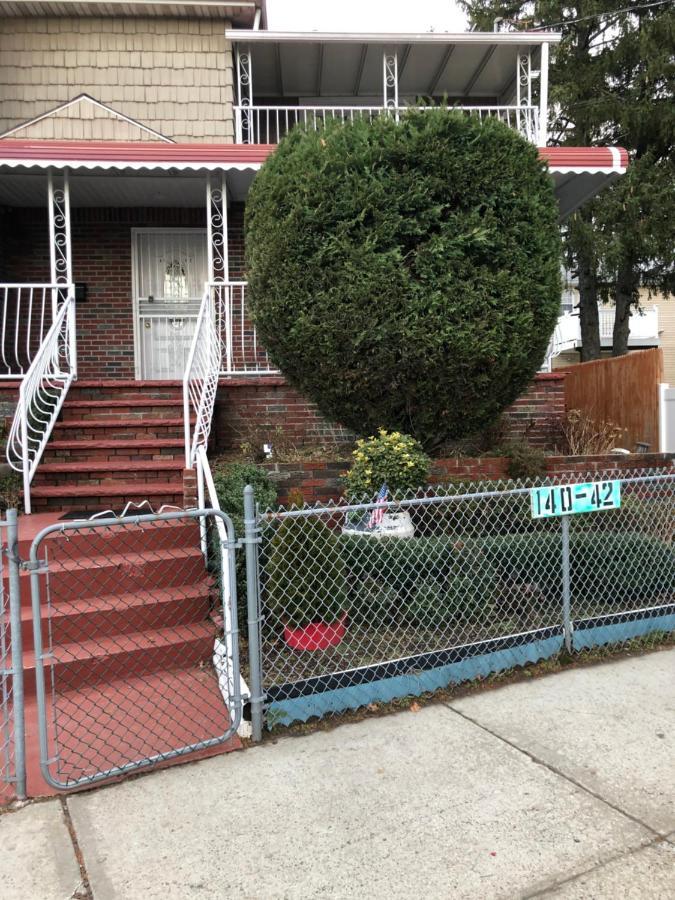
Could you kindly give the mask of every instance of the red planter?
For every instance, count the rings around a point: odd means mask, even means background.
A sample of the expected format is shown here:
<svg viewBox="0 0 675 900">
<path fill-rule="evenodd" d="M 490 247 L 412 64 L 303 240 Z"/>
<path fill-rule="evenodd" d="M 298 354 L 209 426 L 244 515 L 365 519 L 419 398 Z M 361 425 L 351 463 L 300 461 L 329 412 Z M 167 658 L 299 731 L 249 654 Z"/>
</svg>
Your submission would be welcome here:
<svg viewBox="0 0 675 900">
<path fill-rule="evenodd" d="M 347 614 L 343 613 L 339 620 L 329 624 L 321 622 L 312 623 L 300 628 L 294 628 L 284 627 L 284 638 L 287 645 L 293 650 L 312 651 L 324 650 L 339 645 L 345 636 Z"/>
</svg>

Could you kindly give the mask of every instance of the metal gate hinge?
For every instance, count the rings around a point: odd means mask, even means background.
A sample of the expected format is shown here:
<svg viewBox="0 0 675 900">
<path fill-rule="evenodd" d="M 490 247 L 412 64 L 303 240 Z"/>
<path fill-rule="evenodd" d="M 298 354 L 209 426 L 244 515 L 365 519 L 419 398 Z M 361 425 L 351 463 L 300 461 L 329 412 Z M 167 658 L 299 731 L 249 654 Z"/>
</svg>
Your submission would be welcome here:
<svg viewBox="0 0 675 900">
<path fill-rule="evenodd" d="M 46 560 L 37 560 L 33 561 L 29 560 L 20 562 L 20 568 L 29 572 L 35 572 L 38 574 L 47 574 L 49 571 L 49 567 Z"/>
<path fill-rule="evenodd" d="M 248 544 L 252 544 L 253 545 L 262 543 L 262 539 L 261 536 L 253 537 L 244 536 L 237 539 L 232 546 L 236 549 L 240 549 L 244 547 Z"/>
</svg>

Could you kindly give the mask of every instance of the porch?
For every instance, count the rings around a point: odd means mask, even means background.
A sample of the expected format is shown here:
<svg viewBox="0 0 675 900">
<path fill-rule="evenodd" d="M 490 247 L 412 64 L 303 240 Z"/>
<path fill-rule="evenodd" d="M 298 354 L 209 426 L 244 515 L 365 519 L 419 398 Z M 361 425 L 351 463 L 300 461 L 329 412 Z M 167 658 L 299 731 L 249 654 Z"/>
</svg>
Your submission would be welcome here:
<svg viewBox="0 0 675 900">
<path fill-rule="evenodd" d="M 203 296 L 209 293 L 221 348 L 220 375 L 264 375 L 275 371 L 248 317 L 243 252 L 243 195 L 251 178 L 221 173 L 179 175 L 161 174 L 95 174 L 66 170 L 62 173 L 0 173 L 0 380 L 23 380 L 66 299 L 73 297 L 73 373 L 84 379 L 182 380 Z"/>
</svg>

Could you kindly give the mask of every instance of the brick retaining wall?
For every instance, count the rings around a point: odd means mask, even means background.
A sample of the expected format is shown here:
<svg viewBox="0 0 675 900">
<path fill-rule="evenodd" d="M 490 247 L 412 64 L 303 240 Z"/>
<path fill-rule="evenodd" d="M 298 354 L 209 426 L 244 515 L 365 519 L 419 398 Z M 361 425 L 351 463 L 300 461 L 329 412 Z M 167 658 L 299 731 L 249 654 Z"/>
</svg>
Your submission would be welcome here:
<svg viewBox="0 0 675 900">
<path fill-rule="evenodd" d="M 270 442 L 281 448 L 315 446 L 324 444 L 328 447 L 350 443 L 354 437 L 342 427 L 323 418 L 314 404 L 301 397 L 282 377 L 222 379 L 220 383 L 216 403 L 214 427 L 214 450 L 219 453 L 238 451 L 244 442 L 252 442 L 261 449 L 263 443 Z M 504 438 L 524 438 L 530 444 L 544 448 L 550 448 L 565 412 L 564 373 L 537 374 L 532 385 L 504 414 Z"/>
<path fill-rule="evenodd" d="M 342 492 L 341 474 L 349 467 L 349 458 L 343 460 L 326 462 L 322 461 L 302 461 L 291 463 L 270 463 L 264 464 L 279 492 L 279 503 L 286 504 L 290 491 L 300 491 L 305 503 L 324 503 L 338 498 Z M 675 472 L 675 454 L 653 454 L 567 456 L 551 456 L 546 458 L 547 475 L 602 472 L 610 468 L 619 470 L 638 469 L 664 469 Z M 433 462 L 430 483 L 441 484 L 460 479 L 466 482 L 488 481 L 507 478 L 508 459 L 502 457 L 437 459 Z"/>
</svg>

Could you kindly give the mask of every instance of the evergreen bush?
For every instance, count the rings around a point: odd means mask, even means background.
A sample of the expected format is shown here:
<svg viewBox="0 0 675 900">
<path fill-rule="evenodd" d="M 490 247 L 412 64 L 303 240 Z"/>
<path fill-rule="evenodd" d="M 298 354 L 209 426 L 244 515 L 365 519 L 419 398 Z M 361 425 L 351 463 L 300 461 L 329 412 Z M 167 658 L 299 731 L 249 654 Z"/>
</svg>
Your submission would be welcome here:
<svg viewBox="0 0 675 900">
<path fill-rule="evenodd" d="M 488 427 L 526 387 L 541 364 L 558 315 L 561 291 L 558 210 L 551 180 L 534 146 L 494 117 L 484 121 L 445 109 L 412 110 L 398 121 L 385 115 L 372 122 L 333 123 L 318 131 L 294 128 L 262 167 L 249 192 L 246 213 L 246 254 L 251 306 L 262 340 L 284 375 L 327 416 L 364 435 L 381 427 L 414 435 L 428 451 Z"/>
<path fill-rule="evenodd" d="M 334 623 L 347 608 L 346 566 L 338 548 L 338 540 L 331 530 L 318 516 L 302 516 L 283 519 L 270 543 L 269 553 L 265 565 L 265 604 L 277 620 L 292 628 L 300 628 L 315 622 Z"/>
</svg>

